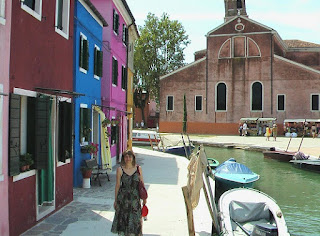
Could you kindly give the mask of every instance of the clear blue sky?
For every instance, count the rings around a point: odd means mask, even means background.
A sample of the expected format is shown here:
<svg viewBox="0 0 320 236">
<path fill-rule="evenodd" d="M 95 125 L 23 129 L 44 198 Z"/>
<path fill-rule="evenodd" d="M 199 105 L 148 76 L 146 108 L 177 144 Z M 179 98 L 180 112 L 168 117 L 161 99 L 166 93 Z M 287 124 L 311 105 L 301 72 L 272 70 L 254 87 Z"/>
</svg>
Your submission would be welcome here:
<svg viewBox="0 0 320 236">
<path fill-rule="evenodd" d="M 164 12 L 168 13 L 171 20 L 177 20 L 182 23 L 191 42 L 185 52 L 186 63 L 194 61 L 194 52 L 206 48 L 206 40 L 205 35 L 211 30 L 223 23 L 224 17 L 224 0 L 132 0 L 126 0 L 138 26 L 143 26 L 148 12 L 154 13 L 158 18 Z M 246 0 L 247 13 L 250 18 L 276 30 L 283 40 L 288 39 L 297 39 L 320 44 L 320 0 Z"/>
</svg>

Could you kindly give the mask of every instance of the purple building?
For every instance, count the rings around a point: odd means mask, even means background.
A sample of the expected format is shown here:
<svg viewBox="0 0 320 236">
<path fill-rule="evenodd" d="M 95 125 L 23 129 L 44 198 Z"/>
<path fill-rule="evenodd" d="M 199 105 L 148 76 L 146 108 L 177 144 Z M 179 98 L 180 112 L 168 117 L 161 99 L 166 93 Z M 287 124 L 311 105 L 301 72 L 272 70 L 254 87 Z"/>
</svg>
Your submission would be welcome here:
<svg viewBox="0 0 320 236">
<path fill-rule="evenodd" d="M 107 118 L 114 121 L 108 131 L 110 135 L 110 146 L 112 158 L 112 165 L 114 165 L 118 162 L 123 151 L 127 149 L 127 130 L 128 124 L 126 98 L 127 90 L 127 67 L 128 69 L 127 57 L 129 49 L 128 46 L 128 28 L 134 24 L 134 19 L 130 10 L 125 0 L 92 0 L 92 2 L 107 22 L 110 22 L 110 27 L 103 28 L 103 53 L 104 57 L 103 68 L 104 73 L 101 79 L 101 106 Z"/>
</svg>

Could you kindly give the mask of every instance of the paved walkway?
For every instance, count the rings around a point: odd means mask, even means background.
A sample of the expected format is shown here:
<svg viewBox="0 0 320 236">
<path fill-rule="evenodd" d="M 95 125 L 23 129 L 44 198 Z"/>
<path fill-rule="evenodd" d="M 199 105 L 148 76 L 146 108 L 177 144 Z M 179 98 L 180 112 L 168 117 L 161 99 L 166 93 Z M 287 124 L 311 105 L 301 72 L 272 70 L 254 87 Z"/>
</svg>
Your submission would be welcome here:
<svg viewBox="0 0 320 236">
<path fill-rule="evenodd" d="M 188 235 L 188 229 L 185 205 L 181 187 L 186 185 L 187 179 L 187 170 L 188 160 L 182 157 L 144 149 L 134 148 L 134 151 L 137 155 L 137 163 L 142 166 L 144 177 L 149 196 L 147 204 L 149 211 L 148 220 L 144 221 L 143 232 L 145 236 L 155 236 L 159 235 L 170 236 L 184 236 Z M 99 236 L 114 235 L 110 231 L 114 214 L 113 203 L 114 199 L 115 177 L 115 167 L 110 176 L 110 183 L 104 175 L 102 178 L 102 187 L 99 186 L 97 182 L 93 182 L 91 189 L 74 188 L 74 201 L 47 218 L 31 229 L 23 234 L 24 236 L 37 235 L 48 235 L 83 236 L 92 235 Z M 190 135 L 191 140 L 218 146 L 231 146 L 238 148 L 260 150 L 267 149 L 271 147 L 275 147 L 284 150 L 287 148 L 289 138 L 281 137 L 274 141 L 266 141 L 264 137 L 217 136 L 194 135 Z M 211 235 L 211 219 L 203 195 L 201 195 L 199 205 L 194 211 L 194 220 L 196 235 L 205 236 Z M 301 146 L 301 151 L 318 158 L 320 154 L 320 139 L 305 138 Z M 289 150 L 297 151 L 300 145 L 301 138 L 296 138 L 291 141 Z M 165 136 L 173 140 L 177 140 L 181 139 L 181 135 L 172 135 L 166 134 Z"/>
<path fill-rule="evenodd" d="M 148 220 L 143 222 L 143 235 L 152 236 L 162 235 L 171 236 L 183 236 L 188 235 L 188 229 L 185 205 L 181 187 L 186 185 L 187 179 L 187 170 L 188 160 L 184 157 L 138 148 L 134 148 L 137 158 L 138 164 L 142 166 L 146 187 L 148 191 L 148 200 L 147 205 L 149 209 Z M 110 182 L 107 181 L 106 177 L 102 176 L 102 188 L 97 183 L 93 182 L 90 189 L 74 188 L 74 201 L 66 206 L 23 234 L 24 236 L 35 235 L 46 235 L 85 236 L 92 235 L 99 236 L 114 235 L 110 231 L 114 214 L 113 204 L 114 200 L 115 176 L 115 168 L 110 175 Z M 201 202 L 195 212 L 194 210 L 197 235 L 204 236 L 211 235 L 211 222 L 209 213 L 206 207 L 205 199 L 201 195 Z"/>
</svg>

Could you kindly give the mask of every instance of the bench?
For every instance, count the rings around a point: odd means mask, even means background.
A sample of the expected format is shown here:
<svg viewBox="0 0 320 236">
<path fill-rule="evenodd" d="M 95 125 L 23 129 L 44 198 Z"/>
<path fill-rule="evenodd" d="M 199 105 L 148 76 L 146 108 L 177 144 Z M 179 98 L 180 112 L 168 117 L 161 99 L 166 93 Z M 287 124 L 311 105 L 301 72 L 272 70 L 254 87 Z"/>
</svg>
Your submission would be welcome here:
<svg viewBox="0 0 320 236">
<path fill-rule="evenodd" d="M 110 181 L 109 176 L 107 172 L 107 169 L 103 169 L 103 165 L 104 166 L 108 167 L 108 164 L 102 165 L 98 164 L 96 157 L 91 159 L 85 160 L 85 163 L 86 167 L 91 168 L 92 168 L 92 176 L 90 177 L 94 178 L 95 182 L 97 180 L 99 181 L 99 185 L 101 186 L 100 175 L 105 174 L 107 175 L 108 181 Z"/>
</svg>

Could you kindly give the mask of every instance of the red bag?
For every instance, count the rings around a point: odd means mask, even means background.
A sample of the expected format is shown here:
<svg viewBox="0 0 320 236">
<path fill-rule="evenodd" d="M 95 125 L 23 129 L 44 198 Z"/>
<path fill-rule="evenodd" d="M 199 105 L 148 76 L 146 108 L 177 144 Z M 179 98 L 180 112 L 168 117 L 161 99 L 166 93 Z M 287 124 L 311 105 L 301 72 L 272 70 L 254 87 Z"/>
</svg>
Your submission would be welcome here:
<svg viewBox="0 0 320 236">
<path fill-rule="evenodd" d="M 148 209 L 146 205 L 143 205 L 142 209 L 141 210 L 141 215 L 142 217 L 146 217 L 148 214 Z"/>
<path fill-rule="evenodd" d="M 143 182 L 140 180 L 142 179 L 140 179 L 138 188 L 139 192 L 140 199 L 147 199 L 148 195 Z M 139 166 L 137 166 L 137 171 L 139 175 L 139 177 L 140 177 Z"/>
</svg>

